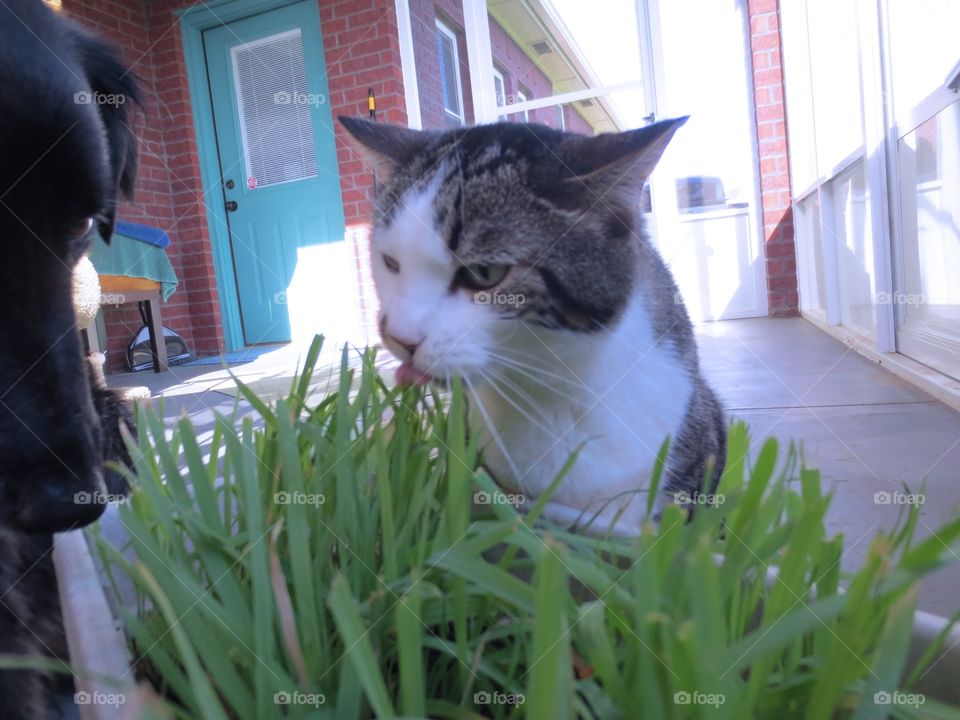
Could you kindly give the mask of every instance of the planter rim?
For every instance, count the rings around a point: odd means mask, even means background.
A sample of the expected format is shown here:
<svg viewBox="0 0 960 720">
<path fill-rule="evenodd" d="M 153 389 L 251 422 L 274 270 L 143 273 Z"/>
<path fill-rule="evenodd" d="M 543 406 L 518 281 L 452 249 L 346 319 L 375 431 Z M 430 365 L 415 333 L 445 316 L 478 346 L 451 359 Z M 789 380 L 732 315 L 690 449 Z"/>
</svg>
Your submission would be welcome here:
<svg viewBox="0 0 960 720">
<path fill-rule="evenodd" d="M 121 624 L 115 617 L 108 603 L 82 529 L 54 535 L 53 556 L 71 665 L 96 673 L 96 677 L 74 676 L 76 693 L 87 693 L 93 702 L 77 702 L 81 720 L 114 720 L 123 705 L 96 702 L 97 697 L 121 695 L 128 706 L 134 703 L 136 688 L 127 641 Z"/>
</svg>

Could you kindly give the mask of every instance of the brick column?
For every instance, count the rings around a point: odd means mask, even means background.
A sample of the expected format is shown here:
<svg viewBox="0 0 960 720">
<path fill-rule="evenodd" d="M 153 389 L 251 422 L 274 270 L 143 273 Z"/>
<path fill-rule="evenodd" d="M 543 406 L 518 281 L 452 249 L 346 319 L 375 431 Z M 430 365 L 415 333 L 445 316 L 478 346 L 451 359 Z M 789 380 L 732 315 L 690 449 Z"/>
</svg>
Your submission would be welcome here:
<svg viewBox="0 0 960 720">
<path fill-rule="evenodd" d="M 772 317 L 794 316 L 799 313 L 798 288 L 787 139 L 779 11 L 779 0 L 748 0 L 749 11 L 756 123 L 758 143 L 769 312 Z"/>
</svg>

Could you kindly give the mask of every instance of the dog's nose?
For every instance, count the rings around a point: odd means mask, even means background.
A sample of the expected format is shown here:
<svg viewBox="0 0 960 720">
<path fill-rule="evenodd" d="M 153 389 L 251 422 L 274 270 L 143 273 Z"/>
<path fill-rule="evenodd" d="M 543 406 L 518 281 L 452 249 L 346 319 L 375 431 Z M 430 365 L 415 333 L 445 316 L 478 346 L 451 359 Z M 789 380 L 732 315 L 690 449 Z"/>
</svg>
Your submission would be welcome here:
<svg viewBox="0 0 960 720">
<path fill-rule="evenodd" d="M 19 491 L 17 495 L 15 523 L 25 532 L 57 532 L 83 527 L 98 519 L 106 507 L 107 492 L 100 470 L 94 470 L 85 478 L 74 476 L 68 477 L 52 477 L 47 473 L 38 472 L 35 476 L 21 478 Z"/>
</svg>

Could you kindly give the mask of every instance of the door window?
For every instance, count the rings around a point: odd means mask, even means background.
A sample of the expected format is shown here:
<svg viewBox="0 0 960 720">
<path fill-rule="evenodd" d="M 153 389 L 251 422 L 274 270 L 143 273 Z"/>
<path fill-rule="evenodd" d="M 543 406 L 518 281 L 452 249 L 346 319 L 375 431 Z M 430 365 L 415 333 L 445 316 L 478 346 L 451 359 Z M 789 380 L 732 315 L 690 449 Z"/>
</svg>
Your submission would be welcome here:
<svg viewBox="0 0 960 720">
<path fill-rule="evenodd" d="M 314 133 L 311 118 L 311 106 L 324 103 L 326 98 L 316 97 L 308 92 L 303 43 L 300 28 L 236 46 L 231 49 L 240 124 L 240 137 L 247 178 L 247 188 L 254 189 L 318 176 Z"/>
</svg>

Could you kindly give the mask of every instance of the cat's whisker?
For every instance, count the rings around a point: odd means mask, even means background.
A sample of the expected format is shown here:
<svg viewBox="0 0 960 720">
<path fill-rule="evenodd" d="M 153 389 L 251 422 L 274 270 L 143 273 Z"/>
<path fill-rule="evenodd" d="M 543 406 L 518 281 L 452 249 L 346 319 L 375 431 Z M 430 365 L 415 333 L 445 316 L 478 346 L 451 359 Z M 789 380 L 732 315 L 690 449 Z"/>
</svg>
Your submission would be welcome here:
<svg viewBox="0 0 960 720">
<path fill-rule="evenodd" d="M 551 394 L 565 399 L 574 404 L 581 404 L 583 397 L 579 400 L 572 395 L 564 392 L 559 389 L 553 384 L 548 382 L 548 378 L 540 377 L 523 368 L 516 367 L 508 364 L 500 360 L 493 360 L 492 362 L 502 366 L 507 373 L 523 378 L 528 382 L 547 391 Z M 583 386 L 577 386 L 577 390 L 583 390 Z"/>
<path fill-rule="evenodd" d="M 494 390 L 500 396 L 523 417 L 531 424 L 544 432 L 549 436 L 553 432 L 534 418 L 511 398 L 505 391 L 500 388 L 494 380 L 481 371 L 481 374 L 485 379 L 490 388 Z"/>
<path fill-rule="evenodd" d="M 509 453 L 489 414 L 484 406 L 474 385 L 467 376 L 463 376 L 463 380 L 475 403 L 478 411 L 481 417 L 486 425 L 493 440 L 504 457 L 510 468 L 513 478 L 521 478 L 524 476 L 518 470 Z"/>
<path fill-rule="evenodd" d="M 551 415 L 547 412 L 542 403 L 540 403 L 523 387 L 509 378 L 504 372 L 495 369 L 489 371 L 493 377 L 515 393 L 516 396 L 526 402 L 529 407 L 536 412 L 546 421 L 551 420 Z"/>
<path fill-rule="evenodd" d="M 558 396 L 569 400 L 573 402 L 575 398 L 571 394 L 564 392 L 558 388 L 546 378 L 534 374 L 525 369 L 509 365 L 499 361 L 493 361 L 498 365 L 502 366 L 504 372 L 515 378 L 517 381 L 527 385 L 533 385 L 530 390 L 538 393 L 541 389 L 546 391 L 553 396 Z"/>
<path fill-rule="evenodd" d="M 583 389 L 583 383 L 577 379 L 572 379 L 547 369 L 541 365 L 530 364 L 513 358 L 506 354 L 490 352 L 490 356 L 500 363 L 539 374 L 539 375 L 566 383 L 578 389 Z"/>
</svg>

